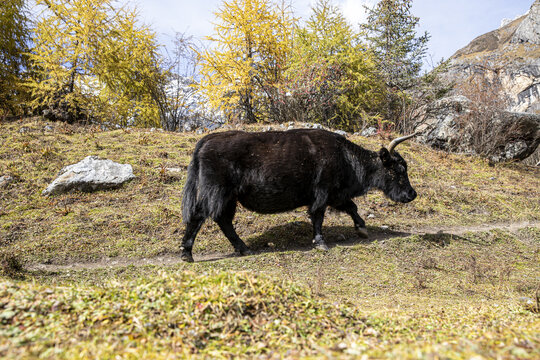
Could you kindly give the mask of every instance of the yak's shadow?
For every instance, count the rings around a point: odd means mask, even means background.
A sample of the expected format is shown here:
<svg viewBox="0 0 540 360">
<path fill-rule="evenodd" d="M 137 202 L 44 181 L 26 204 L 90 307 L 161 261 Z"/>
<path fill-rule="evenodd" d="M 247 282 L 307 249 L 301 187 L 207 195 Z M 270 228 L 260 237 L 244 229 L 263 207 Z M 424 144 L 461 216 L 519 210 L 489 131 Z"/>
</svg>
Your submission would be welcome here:
<svg viewBox="0 0 540 360">
<path fill-rule="evenodd" d="M 428 242 L 431 246 L 446 247 L 454 240 L 469 241 L 469 239 L 453 234 L 441 232 L 435 233 L 417 233 L 398 231 L 376 227 L 367 226 L 369 238 L 362 238 L 355 231 L 353 226 L 324 226 L 323 233 L 326 244 L 331 248 L 338 246 L 353 246 L 359 244 L 367 244 L 377 241 L 381 241 L 396 238 L 404 238 L 413 235 L 419 236 L 419 241 Z M 314 248 L 312 242 L 312 226 L 309 222 L 299 221 L 289 223 L 272 227 L 261 234 L 253 236 L 249 236 L 244 239 L 246 243 L 255 254 L 268 253 L 277 253 L 287 251 L 310 251 Z M 216 254 L 204 256 L 195 256 L 197 262 L 215 261 L 240 255 L 236 253 L 229 253 L 227 254 Z"/>
<path fill-rule="evenodd" d="M 312 242 L 313 232 L 311 223 L 301 221 L 297 221 L 273 227 L 259 235 L 245 238 L 247 244 L 254 252 L 265 252 L 295 250 L 311 250 L 313 246 Z M 367 226 L 369 238 L 362 238 L 356 232 L 353 226 L 323 226 L 323 235 L 326 243 L 330 248 L 338 245 L 349 246 L 392 238 L 409 236 L 409 233 L 390 230 Z"/>
</svg>

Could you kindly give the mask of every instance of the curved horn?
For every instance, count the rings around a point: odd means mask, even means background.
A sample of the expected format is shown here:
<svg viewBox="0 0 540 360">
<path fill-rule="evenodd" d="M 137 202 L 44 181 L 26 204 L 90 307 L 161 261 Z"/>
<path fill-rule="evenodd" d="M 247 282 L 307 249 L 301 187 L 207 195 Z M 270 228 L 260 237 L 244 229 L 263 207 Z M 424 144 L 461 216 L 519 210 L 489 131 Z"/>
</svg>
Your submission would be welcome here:
<svg viewBox="0 0 540 360">
<path fill-rule="evenodd" d="M 418 133 L 414 133 L 412 134 L 394 139 L 389 145 L 388 149 L 391 155 L 393 153 L 396 146 L 402 142 L 407 140 L 417 135 L 418 135 Z"/>
</svg>

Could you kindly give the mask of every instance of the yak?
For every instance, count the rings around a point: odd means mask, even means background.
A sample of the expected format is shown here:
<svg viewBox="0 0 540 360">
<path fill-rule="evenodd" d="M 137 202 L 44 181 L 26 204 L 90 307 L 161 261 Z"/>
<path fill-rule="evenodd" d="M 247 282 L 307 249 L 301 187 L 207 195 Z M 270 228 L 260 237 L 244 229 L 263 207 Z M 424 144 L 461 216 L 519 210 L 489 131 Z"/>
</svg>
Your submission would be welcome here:
<svg viewBox="0 0 540 360">
<path fill-rule="evenodd" d="M 406 203 L 415 199 L 417 194 L 409 182 L 406 162 L 395 149 L 397 145 L 415 135 L 403 136 L 392 141 L 388 148 L 383 147 L 377 152 L 368 150 L 351 142 L 341 135 L 320 129 L 296 129 L 287 131 L 252 132 L 231 131 L 208 134 L 197 143 L 189 166 L 187 178 L 183 193 L 182 208 L 183 221 L 186 227 L 182 242 L 182 260 L 193 262 L 192 249 L 195 238 L 206 218 L 210 217 L 215 221 L 237 252 L 244 256 L 253 253 L 237 234 L 233 226 L 233 222 L 238 202 L 251 211 L 266 214 L 290 211 L 305 205 L 313 225 L 313 242 L 316 248 L 328 250 L 321 232 L 325 211 L 329 206 L 350 216 L 359 235 L 363 237 L 368 236 L 364 220 L 359 216 L 357 208 L 352 199 L 365 194 L 371 189 L 379 189 L 390 199 L 397 202 Z"/>
</svg>

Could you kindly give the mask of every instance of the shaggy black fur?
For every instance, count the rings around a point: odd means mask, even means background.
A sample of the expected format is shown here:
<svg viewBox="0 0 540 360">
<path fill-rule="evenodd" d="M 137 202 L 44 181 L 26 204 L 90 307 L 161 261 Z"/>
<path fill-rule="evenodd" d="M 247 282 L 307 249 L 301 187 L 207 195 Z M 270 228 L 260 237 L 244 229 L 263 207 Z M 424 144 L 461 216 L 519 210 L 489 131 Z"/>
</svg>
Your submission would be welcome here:
<svg viewBox="0 0 540 360">
<path fill-rule="evenodd" d="M 342 136 L 325 130 L 299 129 L 282 132 L 251 133 L 234 131 L 210 134 L 198 142 L 189 167 L 183 198 L 183 219 L 186 224 L 186 230 L 183 240 L 183 260 L 192 261 L 192 247 L 196 236 L 205 219 L 209 217 L 215 220 L 236 250 L 242 254 L 250 253 L 249 249 L 236 233 L 232 224 L 238 201 L 246 208 L 259 213 L 275 213 L 289 211 L 301 206 L 307 206 L 313 225 L 315 246 L 326 249 L 322 234 L 322 224 L 325 211 L 328 205 L 351 216 L 358 231 L 366 237 L 365 223 L 358 213 L 352 198 L 365 194 L 372 188 L 380 189 L 392 200 L 405 203 L 414 200 L 416 193 L 409 183 L 406 161 L 396 152 L 391 155 L 385 147 L 378 152 L 370 151 L 352 143 Z"/>
</svg>

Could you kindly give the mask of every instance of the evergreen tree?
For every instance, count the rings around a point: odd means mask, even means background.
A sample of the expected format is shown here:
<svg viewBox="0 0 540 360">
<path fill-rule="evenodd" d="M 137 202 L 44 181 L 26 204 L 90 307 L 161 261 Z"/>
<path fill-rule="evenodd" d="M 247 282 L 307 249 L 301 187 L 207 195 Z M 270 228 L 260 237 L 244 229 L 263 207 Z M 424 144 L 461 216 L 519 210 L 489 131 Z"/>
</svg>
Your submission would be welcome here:
<svg viewBox="0 0 540 360">
<path fill-rule="evenodd" d="M 382 0 L 372 9 L 366 7 L 368 15 L 367 23 L 362 25 L 365 37 L 376 55 L 378 66 L 388 89 L 386 105 L 384 111 L 386 117 L 393 121 L 398 120 L 402 114 L 408 97 L 405 91 L 414 90 L 420 78 L 422 65 L 427 49 L 427 44 L 430 37 L 426 31 L 422 36 L 417 36 L 416 29 L 420 19 L 411 14 L 412 0 Z"/>
</svg>

